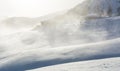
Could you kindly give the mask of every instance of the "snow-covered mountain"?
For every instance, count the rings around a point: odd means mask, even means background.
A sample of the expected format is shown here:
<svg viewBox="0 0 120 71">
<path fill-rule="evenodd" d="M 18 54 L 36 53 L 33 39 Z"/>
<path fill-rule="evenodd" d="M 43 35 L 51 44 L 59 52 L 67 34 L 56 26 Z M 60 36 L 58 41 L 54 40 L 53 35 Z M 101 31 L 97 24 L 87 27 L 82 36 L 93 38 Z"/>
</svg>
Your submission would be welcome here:
<svg viewBox="0 0 120 71">
<path fill-rule="evenodd" d="M 41 27 L 48 36 L 48 40 L 50 40 L 51 44 L 52 45 L 56 45 L 61 44 L 59 45 L 81 44 L 95 42 L 117 38 L 118 38 L 120 34 L 119 31 L 120 33 L 119 25 L 120 27 L 119 21 L 120 23 L 120 18 L 118 14 L 119 13 L 118 10 L 120 4 L 118 0 L 85 0 L 84 2 L 74 8 L 70 10 L 66 13 L 62 15 L 53 17 L 53 18 L 46 20 L 41 22 L 42 25 L 36 27 L 35 29 L 39 30 L 40 29 L 41 31 Z M 110 7 L 111 12 L 110 14 L 109 11 L 110 13 L 109 9 Z M 86 14 L 81 14 L 84 13 L 86 12 Z M 97 9 L 101 8 L 100 9 L 100 10 Z M 86 9 L 87 11 L 85 11 Z M 95 38 L 97 39 L 94 39 Z"/>
<path fill-rule="evenodd" d="M 120 14 L 120 1 L 118 0 L 84 0 L 84 2 L 72 9 L 74 13 L 75 12 L 78 13 L 80 15 L 85 16 L 90 14 L 91 15 L 95 15 L 103 17 L 108 17 L 119 16 Z"/>
<path fill-rule="evenodd" d="M 53 70 L 58 71 L 93 71 L 97 69 L 97 70 L 108 71 L 118 71 L 120 68 L 119 62 L 120 58 L 120 28 L 120 23 L 119 25 L 120 19 L 120 14 L 119 10 L 120 6 L 120 1 L 118 0 L 84 0 L 84 1 L 75 7 L 71 9 L 66 12 L 59 14 L 54 14 L 51 16 L 46 17 L 42 18 L 30 18 L 20 17 L 10 18 L 5 20 L 0 23 L 1 30 L 0 33 L 3 36 L 0 36 L 0 71 L 23 71 L 28 70 L 28 71 L 32 69 L 36 71 L 53 71 Z M 7 31 L 9 32 L 10 33 L 6 35 L 3 31 Z M 68 69 L 72 67 L 73 68 L 72 70 Z M 11 30 L 11 32 L 10 32 L 7 30 Z M 57 65 L 59 64 L 64 64 L 62 65 Z M 36 68 L 40 68 L 38 69 L 36 70 Z M 68 63 L 70 64 L 65 64 Z M 51 66 L 54 65 L 56 66 Z M 53 68 L 56 67 L 55 69 Z"/>
</svg>

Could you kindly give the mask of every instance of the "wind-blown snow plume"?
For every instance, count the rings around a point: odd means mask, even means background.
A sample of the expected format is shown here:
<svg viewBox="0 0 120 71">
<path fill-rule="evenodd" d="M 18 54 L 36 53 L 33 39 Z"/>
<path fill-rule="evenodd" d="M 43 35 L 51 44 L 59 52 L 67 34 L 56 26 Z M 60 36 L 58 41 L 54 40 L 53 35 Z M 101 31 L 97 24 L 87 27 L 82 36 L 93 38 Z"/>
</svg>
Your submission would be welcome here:
<svg viewBox="0 0 120 71">
<path fill-rule="evenodd" d="M 45 19 L 47 18 L 41 20 L 40 18 L 10 18 L 6 20 L 3 21 L 0 25 L 2 26 L 1 30 L 6 29 L 6 25 L 7 27 L 7 32 L 10 28 L 12 32 L 12 33 L 6 35 L 0 36 L 0 71 L 23 71 L 37 68 L 42 67 L 59 64 L 71 62 L 81 61 L 99 59 L 115 57 L 120 57 L 120 45 L 119 47 L 120 41 L 120 23 L 119 25 L 120 19 L 120 14 L 119 10 L 120 6 L 120 1 L 118 0 L 85 0 L 84 2 L 79 5 L 64 13 L 64 14 L 52 16 L 53 17 Z M 16 31 L 13 33 L 12 29 Z"/>
</svg>

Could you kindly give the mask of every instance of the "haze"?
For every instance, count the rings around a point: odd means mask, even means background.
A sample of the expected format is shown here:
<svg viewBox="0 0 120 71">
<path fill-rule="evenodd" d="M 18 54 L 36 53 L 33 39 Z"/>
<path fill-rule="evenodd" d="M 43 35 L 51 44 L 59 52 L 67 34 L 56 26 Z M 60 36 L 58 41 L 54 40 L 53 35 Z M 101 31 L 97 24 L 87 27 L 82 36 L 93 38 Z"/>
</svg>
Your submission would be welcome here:
<svg viewBox="0 0 120 71">
<path fill-rule="evenodd" d="M 17 16 L 21 17 L 19 16 L 26 17 L 37 17 L 49 14 L 49 13 L 53 13 L 59 11 L 60 11 L 71 8 L 72 7 L 73 7 L 81 2 L 83 0 L 0 0 L 0 18 L 5 17 L 15 17 Z"/>
</svg>

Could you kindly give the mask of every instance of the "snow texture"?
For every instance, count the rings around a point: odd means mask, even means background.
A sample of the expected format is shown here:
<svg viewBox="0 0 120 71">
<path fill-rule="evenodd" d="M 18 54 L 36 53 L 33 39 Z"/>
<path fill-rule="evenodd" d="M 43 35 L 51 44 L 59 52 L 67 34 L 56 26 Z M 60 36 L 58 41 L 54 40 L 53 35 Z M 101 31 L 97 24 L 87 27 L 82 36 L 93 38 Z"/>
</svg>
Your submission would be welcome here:
<svg viewBox="0 0 120 71">
<path fill-rule="evenodd" d="M 119 71 L 120 67 L 120 27 L 120 23 L 119 25 L 120 19 L 120 11 L 119 13 L 120 1 L 118 0 L 85 0 L 79 5 L 71 9 L 66 12 L 56 15 L 57 14 L 48 17 L 40 18 L 31 18 L 19 17 L 9 18 L 4 20 L 0 22 L 0 71 L 24 71 L 28 70 L 33 71 L 95 71 Z"/>
</svg>

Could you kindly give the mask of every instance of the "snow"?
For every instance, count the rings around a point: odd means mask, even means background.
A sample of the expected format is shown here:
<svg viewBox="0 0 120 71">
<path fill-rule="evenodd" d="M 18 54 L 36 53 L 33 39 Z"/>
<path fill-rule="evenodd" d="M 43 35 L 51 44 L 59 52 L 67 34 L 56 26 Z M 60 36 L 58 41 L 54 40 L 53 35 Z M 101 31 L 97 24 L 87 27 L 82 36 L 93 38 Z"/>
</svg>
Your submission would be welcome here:
<svg viewBox="0 0 120 71">
<path fill-rule="evenodd" d="M 55 14 L 54 16 L 42 18 L 29 18 L 21 17 L 9 18 L 5 20 L 0 23 L 0 71 L 23 71 L 27 70 L 48 71 L 48 70 L 53 71 L 84 71 L 95 71 L 93 70 L 102 71 L 118 71 L 120 64 L 119 59 L 120 61 L 120 45 L 120 26 L 119 21 L 120 23 L 120 17 L 117 13 L 116 11 L 119 7 L 119 3 L 115 0 L 109 0 L 109 4 L 113 7 L 111 15 L 107 13 L 108 9 L 109 9 L 108 0 L 90 0 L 90 2 L 86 2 L 89 0 L 85 0 L 84 2 L 72 9 L 67 12 L 62 13 L 57 15 Z M 84 9 L 88 10 L 86 14 L 82 15 L 81 16 L 82 11 L 80 10 L 80 6 L 84 8 L 83 11 L 85 11 Z M 93 7 L 103 8 L 102 9 L 104 12 L 99 13 L 97 9 Z M 92 7 L 88 9 L 87 7 Z"/>
<path fill-rule="evenodd" d="M 95 14 L 99 16 L 105 17 L 109 17 L 112 16 L 110 17 L 119 16 L 120 14 L 119 15 L 120 11 L 119 13 L 120 4 L 119 0 L 84 0 L 83 2 L 74 8 L 73 7 L 72 12 L 76 12 L 77 13 L 80 15 L 85 16 L 91 14 Z"/>
<path fill-rule="evenodd" d="M 78 62 L 70 63 L 58 65 L 51 66 L 45 67 L 39 69 L 29 70 L 27 71 L 119 71 L 120 69 L 120 58 L 119 57 L 117 58 L 112 58 L 97 60 L 88 61 Z"/>
<path fill-rule="evenodd" d="M 87 60 L 99 59 L 113 57 L 118 57 L 120 56 L 120 52 L 119 48 L 120 49 L 119 45 L 120 43 L 120 39 L 118 38 L 119 39 L 110 40 L 102 42 L 86 44 L 84 45 L 67 46 L 62 47 L 50 48 L 51 47 L 43 48 L 36 48 L 38 47 L 34 48 L 35 49 L 28 47 L 30 48 L 24 49 L 26 48 L 24 45 L 24 48 L 20 47 L 16 48 L 17 49 L 13 48 L 13 49 L 9 47 L 10 48 L 9 52 L 6 52 L 6 53 L 3 51 L 1 56 L 0 65 L 0 70 L 3 71 L 16 70 L 14 71 L 20 70 L 20 71 L 28 69 L 30 69 L 34 68 L 47 66 L 52 65 L 64 63 L 80 61 Z M 5 45 L 3 50 L 8 51 L 6 50 L 5 49 Z"/>
</svg>

